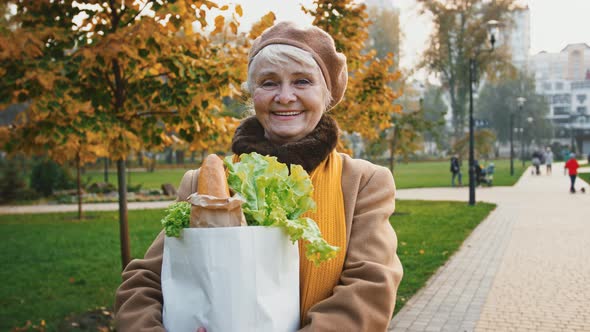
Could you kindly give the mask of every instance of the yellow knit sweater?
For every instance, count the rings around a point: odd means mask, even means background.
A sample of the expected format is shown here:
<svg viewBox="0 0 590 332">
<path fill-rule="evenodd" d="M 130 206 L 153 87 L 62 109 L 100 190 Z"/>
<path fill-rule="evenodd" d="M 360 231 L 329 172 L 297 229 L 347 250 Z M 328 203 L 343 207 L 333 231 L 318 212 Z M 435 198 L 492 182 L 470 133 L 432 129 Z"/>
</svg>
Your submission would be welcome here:
<svg viewBox="0 0 590 332">
<path fill-rule="evenodd" d="M 316 212 L 308 212 L 303 215 L 316 221 L 324 239 L 331 245 L 340 247 L 338 254 L 335 258 L 316 266 L 305 258 L 305 254 L 300 254 L 300 295 L 301 316 L 302 322 L 307 311 L 315 304 L 331 296 L 333 289 L 338 283 L 343 267 L 346 250 L 346 227 L 341 179 L 342 173 L 342 160 L 339 154 L 334 150 L 310 175 L 314 187 L 313 198 L 317 205 Z M 304 253 L 304 243 L 299 240 L 299 247 L 300 253 Z"/>
</svg>

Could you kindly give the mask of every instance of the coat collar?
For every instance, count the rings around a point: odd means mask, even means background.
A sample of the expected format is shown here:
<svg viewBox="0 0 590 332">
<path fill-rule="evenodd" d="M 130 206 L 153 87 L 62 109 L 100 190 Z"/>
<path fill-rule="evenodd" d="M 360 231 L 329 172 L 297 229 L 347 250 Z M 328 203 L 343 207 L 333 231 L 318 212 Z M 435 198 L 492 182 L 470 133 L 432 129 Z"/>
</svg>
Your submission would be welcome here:
<svg viewBox="0 0 590 332">
<path fill-rule="evenodd" d="M 287 164 L 296 164 L 300 165 L 309 173 L 319 165 L 331 152 L 337 145 L 339 130 L 336 121 L 328 115 L 324 114 L 315 129 L 305 137 L 298 141 L 279 145 L 271 143 L 264 135 L 264 129 L 255 116 L 250 117 L 245 119 L 236 130 L 232 143 L 232 152 L 238 155 L 244 153 L 256 152 L 263 155 L 268 155 L 277 157 L 278 161 Z"/>
</svg>

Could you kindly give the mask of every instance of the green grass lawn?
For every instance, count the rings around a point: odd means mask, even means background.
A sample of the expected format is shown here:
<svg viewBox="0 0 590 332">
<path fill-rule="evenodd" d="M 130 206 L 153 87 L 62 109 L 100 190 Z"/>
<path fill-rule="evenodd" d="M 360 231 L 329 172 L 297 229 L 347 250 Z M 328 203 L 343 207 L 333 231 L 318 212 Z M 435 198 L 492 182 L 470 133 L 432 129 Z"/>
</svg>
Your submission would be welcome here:
<svg viewBox="0 0 590 332">
<path fill-rule="evenodd" d="M 135 186 L 141 184 L 141 189 L 160 189 L 162 184 L 168 183 L 172 184 L 176 188 L 177 188 L 184 174 L 189 168 L 184 169 L 182 168 L 170 168 L 166 169 L 163 168 L 157 169 L 153 172 L 149 172 L 141 170 L 128 171 L 126 177 L 127 181 L 127 185 Z M 82 177 L 84 181 L 88 181 L 89 183 L 98 182 L 104 182 L 104 171 L 92 170 L 86 172 Z M 110 170 L 108 177 L 108 182 L 118 187 L 117 175 L 116 171 Z"/>
<path fill-rule="evenodd" d="M 451 175 L 448 161 L 431 161 L 427 162 L 396 163 L 394 175 L 397 188 L 401 189 L 408 188 L 437 187 L 449 187 L 451 184 Z M 128 172 L 128 184 L 134 186 L 141 183 L 143 189 L 159 189 L 163 183 L 170 183 L 177 187 L 183 175 L 189 169 L 178 168 L 173 169 L 156 169 L 153 173 L 142 171 L 134 171 Z M 496 167 L 493 182 L 495 186 L 511 186 L 516 182 L 524 170 L 520 161 L 515 159 L 514 164 L 515 175 L 510 177 L 510 165 L 509 160 L 493 160 Z M 100 182 L 104 181 L 103 171 L 93 170 L 85 172 L 83 179 L 85 180 L 89 178 L 91 182 Z M 468 185 L 469 178 L 468 171 L 467 162 L 463 162 L 462 172 L 463 176 L 463 184 Z M 111 170 L 108 178 L 110 183 L 117 185 L 117 177 L 116 172 Z"/>
<path fill-rule="evenodd" d="M 587 183 L 589 183 L 590 185 L 590 173 L 579 173 L 578 176 Z M 588 188 L 587 189 L 588 191 Z"/>
<path fill-rule="evenodd" d="M 47 321 L 48 331 L 55 331 L 66 316 L 91 310 L 101 306 L 112 307 L 115 290 L 120 282 L 120 253 L 118 229 L 118 212 L 87 212 L 89 219 L 81 222 L 74 219 L 75 213 L 24 215 L 0 215 L 0 267 L 0 280 L 4 281 L 0 292 L 0 331 L 6 331 L 16 326 L 23 326 L 28 319 L 37 325 L 42 320 Z M 476 225 L 493 209 L 492 205 L 480 203 L 473 208 L 463 203 L 413 201 L 398 201 L 397 212 L 391 219 L 399 240 L 399 255 L 406 271 L 399 292 L 397 310 L 420 288 L 438 267 L 444 263 Z M 160 229 L 159 221 L 164 214 L 163 210 L 135 210 L 129 212 L 132 257 L 141 257 Z"/>
<path fill-rule="evenodd" d="M 449 161 L 430 161 L 428 162 L 421 162 L 399 163 L 395 164 L 394 175 L 397 188 L 401 189 L 408 188 L 439 187 L 451 187 L 451 173 L 449 169 Z M 495 167 L 495 172 L 493 182 L 493 186 L 513 186 L 525 170 L 519 160 L 514 160 L 514 176 L 510 176 L 510 161 L 502 159 L 500 160 L 493 160 Z M 463 180 L 463 185 L 467 186 L 469 182 L 468 163 L 464 161 L 461 168 Z M 488 165 L 486 162 L 484 167 Z M 528 167 L 527 163 L 524 167 Z"/>
<path fill-rule="evenodd" d="M 447 260 L 460 246 L 464 240 L 479 223 L 495 208 L 495 204 L 483 203 L 478 203 L 474 206 L 469 206 L 464 203 L 457 202 L 431 201 L 398 200 L 395 213 L 390 219 L 391 223 L 397 234 L 398 240 L 398 254 L 404 268 L 404 276 L 398 291 L 395 312 L 397 313 L 403 306 Z"/>
<path fill-rule="evenodd" d="M 97 213 L 87 212 L 89 220 L 80 222 L 73 219 L 76 214 L 0 215 L 0 279 L 2 283 L 0 290 L 0 331 L 6 331 L 15 326 L 23 326 L 28 319 L 37 324 L 42 320 L 46 320 L 50 331 L 55 331 L 58 323 L 71 313 L 83 312 L 98 306 L 112 306 L 114 291 L 121 281 L 120 272 L 121 268 L 118 223 L 118 211 Z M 130 240 L 133 257 L 141 257 L 160 229 L 159 221 L 163 215 L 163 210 L 129 211 Z"/>
</svg>

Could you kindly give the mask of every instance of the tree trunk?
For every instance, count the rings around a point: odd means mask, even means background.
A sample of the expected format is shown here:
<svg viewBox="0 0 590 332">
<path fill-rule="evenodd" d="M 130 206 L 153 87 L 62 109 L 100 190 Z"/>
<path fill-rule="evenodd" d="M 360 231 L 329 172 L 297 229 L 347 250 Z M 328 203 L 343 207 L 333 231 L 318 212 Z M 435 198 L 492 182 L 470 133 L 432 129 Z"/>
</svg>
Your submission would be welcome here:
<svg viewBox="0 0 590 332">
<path fill-rule="evenodd" d="M 125 188 L 126 192 L 128 188 L 126 187 L 131 186 L 131 169 L 128 167 L 124 168 L 126 169 L 127 176 L 127 180 Z"/>
<path fill-rule="evenodd" d="M 394 174 L 394 164 L 395 152 L 397 141 L 397 131 L 395 127 L 394 126 L 392 137 L 390 142 L 390 146 L 389 150 L 390 150 L 389 164 L 389 168 L 392 174 Z"/>
<path fill-rule="evenodd" d="M 176 164 L 179 165 L 184 165 L 184 151 L 182 150 L 177 150 L 175 151 L 176 157 Z"/>
<path fill-rule="evenodd" d="M 201 158 L 200 162 L 201 164 L 204 160 L 207 154 L 207 151 L 206 150 L 202 150 L 201 153 Z"/>
<path fill-rule="evenodd" d="M 78 220 L 83 220 L 82 201 L 81 178 L 81 165 L 79 152 L 76 158 L 77 179 L 77 189 L 78 209 Z"/>
<path fill-rule="evenodd" d="M 166 148 L 165 150 L 166 158 L 165 156 L 166 164 L 170 165 L 173 164 L 173 149 L 171 148 Z"/>
<path fill-rule="evenodd" d="M 126 195 L 126 174 L 125 170 L 126 168 L 124 159 L 119 159 L 117 162 L 118 190 L 119 196 L 119 219 L 120 237 L 121 253 L 122 269 L 124 269 L 131 260 L 130 255 L 130 250 L 128 226 L 127 200 Z"/>
<path fill-rule="evenodd" d="M 104 182 L 107 183 L 108 183 L 108 165 L 109 159 L 106 157 L 104 157 Z"/>
</svg>

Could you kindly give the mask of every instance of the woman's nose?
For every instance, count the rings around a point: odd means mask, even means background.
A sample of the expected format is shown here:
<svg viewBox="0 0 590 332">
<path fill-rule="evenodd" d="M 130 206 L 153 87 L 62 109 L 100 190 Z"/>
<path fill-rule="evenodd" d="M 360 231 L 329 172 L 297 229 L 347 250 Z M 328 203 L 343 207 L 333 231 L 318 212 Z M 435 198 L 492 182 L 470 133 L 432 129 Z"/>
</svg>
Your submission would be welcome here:
<svg viewBox="0 0 590 332">
<path fill-rule="evenodd" d="M 287 104 L 296 100 L 295 92 L 292 86 L 288 85 L 282 85 L 278 92 L 275 96 L 275 102 L 282 104 Z"/>
</svg>

